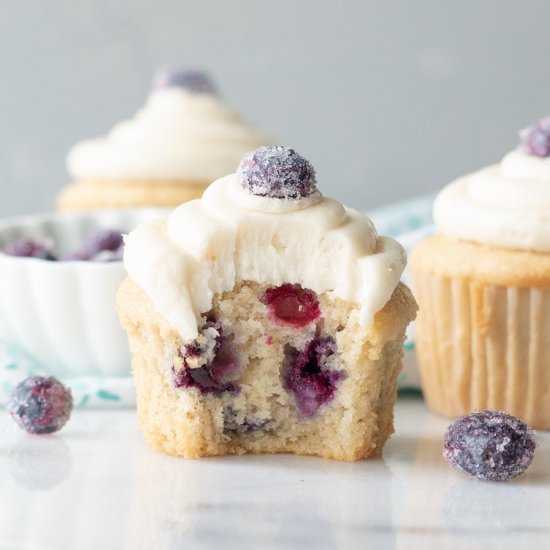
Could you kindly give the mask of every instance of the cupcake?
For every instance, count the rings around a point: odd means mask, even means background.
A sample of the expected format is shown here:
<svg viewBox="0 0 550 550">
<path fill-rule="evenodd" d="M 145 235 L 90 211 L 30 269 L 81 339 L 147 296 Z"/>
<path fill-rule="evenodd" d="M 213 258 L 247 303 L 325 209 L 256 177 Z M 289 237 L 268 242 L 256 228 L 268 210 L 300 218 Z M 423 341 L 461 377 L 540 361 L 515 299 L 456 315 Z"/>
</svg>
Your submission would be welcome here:
<svg viewBox="0 0 550 550">
<path fill-rule="evenodd" d="M 434 212 L 437 234 L 420 244 L 412 255 L 411 264 L 420 311 L 418 322 L 417 348 L 425 398 L 435 411 L 452 417 L 478 409 L 503 409 L 538 429 L 550 429 L 550 274 L 550 117 L 520 132 L 521 142 L 517 149 L 507 154 L 500 163 L 461 178 L 444 188 L 435 199 Z"/>
<path fill-rule="evenodd" d="M 67 160 L 68 172 L 74 181 L 62 190 L 58 197 L 57 205 L 60 210 L 80 210 L 106 208 L 153 206 L 176 206 L 181 203 L 199 197 L 210 182 L 232 171 L 243 154 L 252 148 L 267 144 L 271 141 L 259 131 L 244 122 L 223 103 L 207 75 L 201 72 L 181 69 L 162 69 L 155 76 L 152 91 L 145 106 L 130 120 L 118 124 L 104 137 L 78 143 L 70 150 Z"/>
<path fill-rule="evenodd" d="M 403 248 L 394 240 L 378 236 L 369 217 L 324 197 L 317 188 L 313 166 L 293 150 L 278 146 L 260 148 L 244 156 L 236 172 L 210 184 L 202 198 L 179 206 L 166 221 L 144 224 L 126 238 L 124 261 L 128 274 L 117 295 L 117 311 L 130 340 L 140 422 L 147 442 L 156 449 L 172 454 L 192 458 L 214 455 L 253 453 L 296 453 L 351 461 L 377 455 L 393 430 L 392 421 L 405 329 L 416 313 L 416 304 L 409 290 L 399 281 L 406 262 Z"/>
</svg>

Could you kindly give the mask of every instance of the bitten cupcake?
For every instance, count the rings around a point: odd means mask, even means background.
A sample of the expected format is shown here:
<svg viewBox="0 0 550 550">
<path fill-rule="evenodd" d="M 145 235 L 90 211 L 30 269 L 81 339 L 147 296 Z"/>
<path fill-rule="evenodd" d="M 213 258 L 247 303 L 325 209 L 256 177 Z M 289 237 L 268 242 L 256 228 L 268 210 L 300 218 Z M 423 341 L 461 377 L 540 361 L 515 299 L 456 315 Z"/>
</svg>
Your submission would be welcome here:
<svg viewBox="0 0 550 550">
<path fill-rule="evenodd" d="M 550 118 L 546 118 L 521 132 L 521 142 L 517 149 L 507 154 L 500 163 L 459 179 L 442 190 L 436 200 L 433 213 L 438 233 L 424 242 L 413 252 L 411 263 L 420 310 L 418 322 L 417 348 L 425 397 L 428 403 L 435 411 L 451 416 L 467 413 L 475 409 L 499 409 L 508 411 L 535 428 L 550 430 Z"/>
<path fill-rule="evenodd" d="M 293 150 L 278 146 L 260 148 L 244 156 L 236 173 L 222 178 L 210 185 L 201 199 L 180 205 L 165 222 L 146 224 L 133 231 L 126 239 L 124 262 L 129 276 L 118 291 L 117 310 L 130 339 L 140 424 L 150 446 L 167 453 L 192 458 L 214 455 L 252 453 L 290 453 L 319 456 L 350 461 L 378 455 L 393 429 L 392 420 L 405 328 L 415 315 L 416 304 L 408 288 L 399 282 L 406 261 L 402 247 L 392 239 L 378 236 L 368 217 L 320 194 L 312 165 Z"/>
<path fill-rule="evenodd" d="M 271 143 L 269 139 L 255 128 L 242 121 L 219 97 L 213 84 L 207 75 L 198 71 L 179 69 L 161 69 L 154 78 L 153 89 L 145 106 L 130 120 L 118 124 L 104 137 L 78 143 L 69 151 L 66 168 L 74 181 L 60 192 L 57 203 L 59 209 L 66 210 L 151 206 L 176 206 L 181 203 L 199 197 L 210 182 L 232 171 L 243 154 L 252 148 Z"/>
</svg>

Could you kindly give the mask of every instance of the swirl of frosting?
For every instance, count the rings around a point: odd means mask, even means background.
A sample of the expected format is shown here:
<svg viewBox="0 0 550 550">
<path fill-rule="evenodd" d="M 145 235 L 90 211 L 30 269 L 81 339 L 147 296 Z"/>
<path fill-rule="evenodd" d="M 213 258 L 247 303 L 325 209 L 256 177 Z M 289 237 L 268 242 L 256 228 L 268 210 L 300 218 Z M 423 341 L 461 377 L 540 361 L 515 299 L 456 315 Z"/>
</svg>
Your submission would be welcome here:
<svg viewBox="0 0 550 550">
<path fill-rule="evenodd" d="M 519 149 L 507 154 L 498 165 L 494 165 L 458 179 L 443 189 L 437 197 L 434 206 L 434 219 L 439 232 L 448 236 L 491 246 L 546 252 L 550 252 L 550 157 L 543 158 L 527 154 Z"/>
<path fill-rule="evenodd" d="M 115 178 L 145 180 L 150 181 L 185 180 L 191 182 L 209 182 L 232 171 L 244 153 L 256 147 L 270 143 L 269 139 L 256 129 L 244 122 L 213 93 L 200 93 L 175 86 L 164 86 L 153 91 L 144 107 L 131 119 L 118 124 L 104 137 L 78 143 L 69 152 L 67 159 L 67 168 L 73 179 L 111 179 Z"/>
<path fill-rule="evenodd" d="M 240 190 L 236 175 L 232 174 L 216 181 L 208 187 L 201 199 L 188 202 L 178 207 L 167 220 L 143 225 L 126 236 L 124 263 L 129 276 L 144 290 L 160 313 L 185 340 L 196 337 L 202 315 L 211 309 L 214 295 L 233 289 L 237 281 L 247 280 L 270 285 L 280 285 L 286 282 L 297 283 L 318 293 L 329 292 L 332 296 L 360 303 L 360 321 L 363 326 L 370 326 L 376 312 L 383 308 L 397 285 L 406 262 L 404 251 L 395 240 L 378 236 L 372 223 L 368 217 L 318 193 L 293 203 L 294 208 L 274 207 L 275 203 L 283 206 L 287 201 L 275 198 L 257 197 L 261 201 L 250 203 Z"/>
</svg>

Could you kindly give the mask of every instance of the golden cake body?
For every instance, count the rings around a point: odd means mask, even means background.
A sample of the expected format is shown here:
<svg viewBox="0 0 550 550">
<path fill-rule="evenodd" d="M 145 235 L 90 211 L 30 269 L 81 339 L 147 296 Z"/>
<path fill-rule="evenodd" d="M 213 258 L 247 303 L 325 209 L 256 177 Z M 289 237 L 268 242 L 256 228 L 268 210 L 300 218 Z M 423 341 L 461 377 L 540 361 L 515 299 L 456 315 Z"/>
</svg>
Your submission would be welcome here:
<svg viewBox="0 0 550 550">
<path fill-rule="evenodd" d="M 125 262 L 129 276 L 118 293 L 117 310 L 129 336 L 137 391 L 138 413 L 145 437 L 153 447 L 168 453 L 192 458 L 225 454 L 292 452 L 352 461 L 379 454 L 393 427 L 393 413 L 405 328 L 415 315 L 416 305 L 409 290 L 398 281 L 405 262 L 402 247 L 390 239 L 378 237 L 369 219 L 317 193 L 294 200 L 256 196 L 243 191 L 235 174 L 212 183 L 201 200 L 181 205 L 168 220 L 137 229 L 127 240 Z"/>
<path fill-rule="evenodd" d="M 420 306 L 417 335 L 417 349 L 425 399 L 434 410 L 450 417 L 486 408 L 506 410 L 535 428 L 550 429 L 550 276 L 550 165 L 549 159 L 536 157 L 518 149 L 505 156 L 501 163 L 460 179 L 443 190 L 435 201 L 434 213 L 438 234 L 422 243 L 412 254 L 411 261 L 416 296 Z"/>
<path fill-rule="evenodd" d="M 189 75 L 178 73 L 166 76 L 162 84 L 154 88 L 145 105 L 134 117 L 118 124 L 105 136 L 76 144 L 69 152 L 67 159 L 67 169 L 73 180 L 58 196 L 57 205 L 60 210 L 80 210 L 150 206 L 176 206 L 186 201 L 199 198 L 209 183 L 233 170 L 241 157 L 248 150 L 271 142 L 268 138 L 228 108 L 211 87 L 189 88 Z M 205 75 L 200 74 L 201 83 L 208 82 Z"/>
</svg>

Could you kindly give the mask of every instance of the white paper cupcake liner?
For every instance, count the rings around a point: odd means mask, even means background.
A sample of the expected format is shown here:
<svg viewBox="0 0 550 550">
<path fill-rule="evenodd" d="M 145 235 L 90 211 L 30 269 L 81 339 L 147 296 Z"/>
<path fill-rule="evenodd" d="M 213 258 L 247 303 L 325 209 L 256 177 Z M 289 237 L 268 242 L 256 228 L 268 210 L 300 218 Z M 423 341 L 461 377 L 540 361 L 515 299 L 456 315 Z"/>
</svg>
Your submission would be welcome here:
<svg viewBox="0 0 550 550">
<path fill-rule="evenodd" d="M 447 416 L 455 416 L 482 409 L 506 410 L 535 428 L 550 429 L 550 347 L 547 342 L 550 332 L 550 291 L 535 289 L 496 286 L 460 279 L 452 279 L 415 272 L 415 291 L 422 310 L 419 315 L 419 337 L 417 343 L 424 395 L 432 409 Z"/>
</svg>

